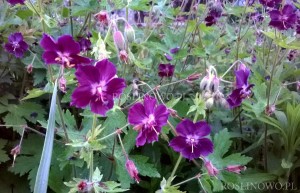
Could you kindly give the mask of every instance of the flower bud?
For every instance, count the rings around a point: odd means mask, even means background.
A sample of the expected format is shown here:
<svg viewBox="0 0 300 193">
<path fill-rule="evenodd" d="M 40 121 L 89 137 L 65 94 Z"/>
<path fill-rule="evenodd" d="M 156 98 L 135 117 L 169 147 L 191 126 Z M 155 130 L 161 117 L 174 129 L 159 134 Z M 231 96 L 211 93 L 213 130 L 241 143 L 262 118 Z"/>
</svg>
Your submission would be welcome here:
<svg viewBox="0 0 300 193">
<path fill-rule="evenodd" d="M 125 40 L 123 35 L 121 31 L 118 30 L 114 32 L 113 37 L 115 45 L 118 49 L 123 50 L 125 49 Z"/>
<path fill-rule="evenodd" d="M 268 105 L 265 110 L 266 115 L 270 116 L 271 115 L 275 112 L 276 108 L 274 104 L 270 104 L 272 105 Z"/>
<path fill-rule="evenodd" d="M 188 81 L 193 81 L 199 79 L 201 75 L 200 73 L 196 73 L 189 75 L 187 78 Z"/>
<path fill-rule="evenodd" d="M 235 165 L 230 165 L 225 168 L 225 169 L 230 172 L 237 173 L 235 174 L 240 174 L 240 172 L 246 170 L 246 167 L 245 166 Z"/>
<path fill-rule="evenodd" d="M 203 95 L 203 98 L 206 100 L 212 97 L 212 95 L 210 91 L 205 91 Z"/>
<path fill-rule="evenodd" d="M 227 49 L 226 47 L 224 51 L 225 53 L 227 55 L 231 52 L 231 48 L 229 46 Z"/>
<path fill-rule="evenodd" d="M 12 167 L 14 167 L 15 160 L 18 155 L 19 155 L 21 150 L 21 146 L 19 145 L 15 146 L 11 151 L 10 154 L 13 155 L 13 162 Z"/>
<path fill-rule="evenodd" d="M 135 39 L 135 32 L 133 28 L 130 24 L 126 23 L 124 31 L 125 33 L 126 38 L 128 42 L 133 42 Z"/>
<path fill-rule="evenodd" d="M 126 51 L 125 50 L 121 50 L 119 53 L 119 57 L 122 62 L 127 63 L 128 61 L 128 55 Z"/>
<path fill-rule="evenodd" d="M 29 64 L 26 68 L 28 74 L 31 74 L 33 70 L 33 65 L 31 64 Z"/>
<path fill-rule="evenodd" d="M 207 109 L 211 109 L 213 107 L 214 103 L 214 99 L 212 98 L 208 98 L 210 99 L 206 100 L 205 104 Z"/>
<path fill-rule="evenodd" d="M 210 83 L 210 79 L 207 74 L 201 81 L 200 84 L 200 90 L 206 90 Z"/>
<path fill-rule="evenodd" d="M 108 13 L 105 11 L 100 11 L 97 15 L 96 13 L 96 17 L 99 22 L 104 25 L 108 25 L 109 17 Z"/>
<path fill-rule="evenodd" d="M 88 185 L 86 181 L 82 181 L 78 183 L 80 184 L 77 185 L 77 188 L 78 192 L 87 192 L 88 190 Z"/>
<path fill-rule="evenodd" d="M 170 55 L 166 53 L 164 55 L 167 60 L 170 61 L 174 58 Z"/>
<path fill-rule="evenodd" d="M 218 169 L 214 167 L 211 161 L 206 161 L 205 164 L 206 170 L 207 168 L 208 173 L 210 176 L 214 176 L 218 175 L 219 171 Z"/>
<path fill-rule="evenodd" d="M 66 93 L 66 84 L 67 82 L 65 78 L 64 77 L 63 75 L 59 80 L 59 89 L 64 93 Z"/>
<path fill-rule="evenodd" d="M 300 81 L 297 81 L 296 85 L 297 91 L 300 91 Z"/>
<path fill-rule="evenodd" d="M 128 159 L 127 160 L 125 166 L 127 170 L 127 171 L 131 178 L 133 178 L 138 184 L 140 181 L 140 179 L 138 175 L 138 171 L 133 161 L 132 161 Z"/>
<path fill-rule="evenodd" d="M 179 51 L 180 47 L 176 47 L 171 49 L 170 48 L 170 53 L 173 54 L 175 54 Z"/>
<path fill-rule="evenodd" d="M 218 77 L 214 76 L 211 81 L 209 85 L 209 90 L 210 88 L 211 92 L 216 92 L 218 90 L 220 83 L 220 81 Z"/>
</svg>

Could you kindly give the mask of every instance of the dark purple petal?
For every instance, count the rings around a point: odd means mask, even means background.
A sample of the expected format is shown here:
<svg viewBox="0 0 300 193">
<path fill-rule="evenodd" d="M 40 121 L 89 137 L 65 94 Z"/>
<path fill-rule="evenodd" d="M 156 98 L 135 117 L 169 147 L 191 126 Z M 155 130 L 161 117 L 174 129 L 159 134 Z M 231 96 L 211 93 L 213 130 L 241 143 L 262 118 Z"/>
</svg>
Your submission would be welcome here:
<svg viewBox="0 0 300 193">
<path fill-rule="evenodd" d="M 142 146 L 146 143 L 146 136 L 144 132 L 140 131 L 136 139 L 136 145 L 137 147 Z"/>
<path fill-rule="evenodd" d="M 80 86 L 75 89 L 71 96 L 71 105 L 80 108 L 86 107 L 90 102 L 90 99 L 91 101 L 93 95 L 92 91 L 92 87 L 88 85 L 83 85 L 85 86 Z"/>
<path fill-rule="evenodd" d="M 57 51 L 58 47 L 53 38 L 47 34 L 43 34 L 42 40 L 41 40 L 40 44 L 42 48 L 46 51 Z"/>
<path fill-rule="evenodd" d="M 279 19 L 281 15 L 280 11 L 276 10 L 273 10 L 269 12 L 269 13 L 271 20 L 279 20 Z"/>
<path fill-rule="evenodd" d="M 177 125 L 176 129 L 177 133 L 181 136 L 186 136 L 190 134 L 193 134 L 194 130 L 196 129 L 194 124 L 191 120 L 187 119 L 186 119 L 182 121 Z"/>
<path fill-rule="evenodd" d="M 243 87 L 244 85 L 248 85 L 248 79 L 250 75 L 250 70 L 246 68 L 244 71 L 243 69 L 235 71 L 236 81 L 236 87 L 239 88 Z"/>
<path fill-rule="evenodd" d="M 184 147 L 186 147 L 187 143 L 186 142 L 186 138 L 182 136 L 178 136 L 174 138 L 170 141 L 169 146 L 173 148 L 173 150 L 177 152 L 181 152 Z"/>
<path fill-rule="evenodd" d="M 200 148 L 200 153 L 202 156 L 206 156 L 213 152 L 213 144 L 211 140 L 207 138 L 201 138 L 203 139 L 199 139 L 198 144 L 196 146 L 199 150 Z"/>
<path fill-rule="evenodd" d="M 20 48 L 15 48 L 14 53 L 15 57 L 20 58 L 22 58 L 24 55 L 24 50 Z"/>
<path fill-rule="evenodd" d="M 170 55 L 166 53 L 164 55 L 167 60 L 170 61 L 174 58 Z"/>
<path fill-rule="evenodd" d="M 156 99 L 152 97 L 151 97 L 148 95 L 147 94 L 144 98 L 144 104 L 146 116 L 147 114 L 149 117 L 149 115 L 154 113 L 154 109 L 157 103 L 156 104 Z"/>
<path fill-rule="evenodd" d="M 80 64 L 90 64 L 92 61 L 92 59 L 85 57 L 77 55 L 71 55 L 70 65 L 71 64 L 77 65 Z"/>
<path fill-rule="evenodd" d="M 136 103 L 136 104 L 132 106 L 129 110 L 128 116 L 128 120 L 131 125 L 135 125 L 142 124 L 143 122 L 147 117 L 145 113 L 145 109 L 143 105 L 140 103 Z"/>
<path fill-rule="evenodd" d="M 111 109 L 113 108 L 114 102 L 112 99 L 109 99 L 103 102 L 103 101 L 98 98 L 99 99 L 93 98 L 95 99 L 92 99 L 90 103 L 91 109 L 92 112 L 98 114 L 103 115 L 101 116 L 106 116 L 106 112 Z"/>
<path fill-rule="evenodd" d="M 83 66 L 79 65 L 75 73 L 77 79 L 81 86 L 82 85 L 90 85 L 96 83 L 100 83 L 99 76 L 100 76 L 99 73 L 98 68 L 97 70 L 95 66 L 87 65 L 88 66 Z"/>
<path fill-rule="evenodd" d="M 181 152 L 183 157 L 184 157 L 190 160 L 197 158 L 199 158 L 201 155 L 201 149 L 199 147 L 195 146 L 192 149 L 192 146 L 185 146 L 182 150 Z"/>
<path fill-rule="evenodd" d="M 115 78 L 113 79 L 106 85 L 107 87 L 106 93 L 110 95 L 111 97 L 116 98 L 114 97 L 119 97 L 122 93 L 126 86 L 125 81 L 124 79 L 120 78 Z"/>
<path fill-rule="evenodd" d="M 64 53 L 65 54 L 76 54 L 80 53 L 80 47 L 79 43 L 78 43 L 74 40 L 72 36 L 68 35 L 62 35 L 64 36 L 60 36 L 57 41 L 57 45 L 59 46 L 60 51 Z"/>
<path fill-rule="evenodd" d="M 228 96 L 227 101 L 231 108 L 234 108 L 240 106 L 242 102 L 243 98 L 242 98 L 240 93 L 241 93 L 242 88 L 237 89 L 233 90 L 233 92 Z"/>
<path fill-rule="evenodd" d="M 20 4 L 24 4 L 25 0 L 8 0 L 6 1 L 12 5 L 15 5 L 19 3 Z"/>
<path fill-rule="evenodd" d="M 156 131 L 155 132 L 153 128 L 150 128 L 144 130 L 148 133 L 146 135 L 147 139 L 147 143 L 151 143 L 157 141 L 158 141 L 158 133 L 160 133 L 161 129 L 161 127 L 154 127 Z"/>
<path fill-rule="evenodd" d="M 289 15 L 293 14 L 294 10 L 295 10 L 293 6 L 289 4 L 287 4 L 283 7 L 282 12 L 282 14 L 285 15 L 289 16 Z"/>
<path fill-rule="evenodd" d="M 162 105 L 158 105 L 156 109 L 154 111 L 155 121 L 158 126 L 162 126 L 166 125 L 168 119 L 169 113 L 166 107 L 167 106 L 160 104 Z"/>
<path fill-rule="evenodd" d="M 18 33 L 11 34 L 8 39 L 9 42 L 13 43 L 14 42 L 18 42 L 23 41 L 23 37 L 21 33 L 17 32 Z"/>
<path fill-rule="evenodd" d="M 14 52 L 14 46 L 10 43 L 6 43 L 4 46 L 4 47 L 6 50 L 8 52 L 13 54 Z"/>
<path fill-rule="evenodd" d="M 101 61 L 98 61 L 96 64 L 96 68 L 99 70 L 100 74 L 100 80 L 107 82 L 116 76 L 116 69 L 113 63 L 112 64 L 109 60 L 105 59 Z"/>
<path fill-rule="evenodd" d="M 42 56 L 42 57 L 44 60 L 46 64 L 54 64 L 58 62 L 55 60 L 58 56 L 56 52 L 52 51 L 45 51 Z"/>
<path fill-rule="evenodd" d="M 20 47 L 24 52 L 28 50 L 28 44 L 26 42 L 22 41 L 20 41 L 19 44 Z"/>
<path fill-rule="evenodd" d="M 195 124 L 195 131 L 194 129 L 193 134 L 197 135 L 198 136 L 203 137 L 209 135 L 211 130 L 210 126 L 204 121 L 200 121 L 196 123 Z"/>
</svg>

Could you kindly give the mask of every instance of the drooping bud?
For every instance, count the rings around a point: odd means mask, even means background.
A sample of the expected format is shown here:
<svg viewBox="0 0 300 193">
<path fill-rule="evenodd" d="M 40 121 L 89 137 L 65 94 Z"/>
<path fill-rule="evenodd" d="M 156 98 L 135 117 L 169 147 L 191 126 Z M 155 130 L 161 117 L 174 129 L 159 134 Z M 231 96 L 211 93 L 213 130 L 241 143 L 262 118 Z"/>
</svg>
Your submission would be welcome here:
<svg viewBox="0 0 300 193">
<path fill-rule="evenodd" d="M 272 105 L 268 105 L 265 110 L 266 115 L 270 116 L 271 115 L 275 112 L 276 108 L 274 104 L 270 104 Z"/>
<path fill-rule="evenodd" d="M 31 64 L 29 64 L 26 68 L 28 74 L 31 74 L 33 70 L 33 65 Z"/>
<path fill-rule="evenodd" d="M 246 169 L 246 167 L 245 166 L 235 165 L 230 165 L 225 168 L 225 169 L 230 172 L 237 173 L 235 174 L 240 174 L 241 171 L 245 171 Z"/>
<path fill-rule="evenodd" d="M 167 60 L 169 61 L 173 60 L 173 57 L 170 55 L 166 53 L 164 55 Z"/>
<path fill-rule="evenodd" d="M 133 42 L 135 39 L 135 33 L 134 29 L 130 24 L 126 23 L 125 25 L 125 29 L 124 30 L 126 38 L 128 42 Z"/>
<path fill-rule="evenodd" d="M 216 92 L 218 90 L 220 83 L 220 81 L 218 77 L 217 76 L 213 76 L 213 79 L 212 77 L 211 81 L 209 85 L 209 89 L 213 92 Z"/>
<path fill-rule="evenodd" d="M 256 54 L 252 54 L 251 61 L 253 63 L 255 63 L 257 59 L 256 56 Z"/>
<path fill-rule="evenodd" d="M 192 74 L 187 77 L 187 81 L 193 81 L 199 79 L 201 75 L 200 73 L 196 73 Z"/>
<path fill-rule="evenodd" d="M 88 183 L 86 181 L 82 181 L 78 183 L 80 184 L 77 185 L 77 188 L 78 192 L 87 192 L 88 190 Z"/>
<path fill-rule="evenodd" d="M 66 87 L 67 89 L 66 85 L 67 81 L 64 77 L 65 76 L 61 76 L 61 78 L 59 80 L 59 89 L 64 93 L 66 93 Z"/>
<path fill-rule="evenodd" d="M 208 86 L 209 88 L 210 80 L 210 79 L 208 75 L 207 75 L 201 80 L 200 85 L 200 90 L 206 90 L 207 88 Z"/>
<path fill-rule="evenodd" d="M 212 97 L 213 97 L 211 92 L 209 91 L 205 91 L 203 95 L 203 98 L 206 100 Z"/>
<path fill-rule="evenodd" d="M 247 69 L 246 65 L 243 63 L 242 63 L 238 66 L 238 70 L 241 70 L 246 71 Z"/>
<path fill-rule="evenodd" d="M 108 25 L 109 20 L 109 16 L 107 12 L 105 11 L 100 11 L 97 15 L 96 13 L 96 17 L 99 22 L 104 25 Z"/>
<path fill-rule="evenodd" d="M 10 154 L 13 155 L 13 162 L 12 167 L 14 167 L 15 160 L 16 158 L 20 153 L 21 149 L 20 145 L 15 146 L 11 151 Z"/>
<path fill-rule="evenodd" d="M 125 50 L 121 50 L 119 53 L 119 57 L 122 62 L 127 63 L 128 61 L 128 55 L 126 51 Z"/>
<path fill-rule="evenodd" d="M 173 54 L 175 54 L 179 51 L 180 47 L 176 47 L 171 49 L 170 48 L 170 53 Z"/>
<path fill-rule="evenodd" d="M 117 30 L 116 30 L 113 35 L 114 42 L 116 47 L 121 50 L 125 50 L 125 40 L 123 35 L 121 31 Z"/>
<path fill-rule="evenodd" d="M 300 81 L 297 81 L 296 85 L 297 89 L 297 91 L 300 91 Z"/>
<path fill-rule="evenodd" d="M 128 159 L 127 160 L 125 166 L 127 170 L 128 173 L 132 179 L 134 179 L 138 184 L 140 181 L 140 179 L 138 175 L 138 171 L 133 161 L 132 161 Z"/>
<path fill-rule="evenodd" d="M 226 99 L 225 98 L 221 98 L 219 102 L 220 106 L 226 109 L 229 109 L 229 105 Z"/>
<path fill-rule="evenodd" d="M 205 164 L 205 166 L 207 170 L 209 175 L 211 176 L 215 176 L 219 174 L 219 170 L 213 166 L 212 162 L 210 161 L 206 161 Z"/>
<path fill-rule="evenodd" d="M 231 48 L 229 46 L 227 49 L 226 47 L 224 51 L 225 53 L 227 55 L 231 52 Z"/>
<path fill-rule="evenodd" d="M 206 100 L 205 104 L 207 109 L 211 109 L 213 107 L 214 103 L 214 98 L 208 98 L 210 99 Z"/>
</svg>

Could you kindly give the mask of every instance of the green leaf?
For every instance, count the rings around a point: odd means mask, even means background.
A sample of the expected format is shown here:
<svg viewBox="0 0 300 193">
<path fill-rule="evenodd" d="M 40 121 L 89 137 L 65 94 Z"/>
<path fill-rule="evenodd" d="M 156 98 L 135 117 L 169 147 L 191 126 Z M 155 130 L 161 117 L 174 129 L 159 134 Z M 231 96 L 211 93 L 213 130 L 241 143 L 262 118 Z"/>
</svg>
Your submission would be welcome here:
<svg viewBox="0 0 300 193">
<path fill-rule="evenodd" d="M 54 88 L 51 101 L 50 110 L 48 121 L 47 130 L 44 145 L 40 162 L 36 177 L 36 180 L 34 189 L 34 193 L 36 193 L 47 192 L 48 182 L 49 173 L 50 169 L 52 153 L 53 149 L 53 145 L 55 128 L 55 118 L 56 108 L 57 88 L 57 84 L 58 80 L 56 80 L 54 87 Z"/>
<path fill-rule="evenodd" d="M 128 189 L 124 189 L 120 188 L 120 186 L 121 184 L 114 181 L 109 181 L 105 182 L 101 182 L 101 185 L 100 186 L 96 185 L 94 185 L 95 190 L 103 192 L 123 192 L 128 191 Z"/>
<path fill-rule="evenodd" d="M 27 91 L 27 93 L 28 95 L 20 100 L 26 100 L 34 98 L 36 98 L 45 94 L 49 93 L 49 92 L 42 90 L 41 90 L 37 88 L 33 88 L 32 90 Z"/>
<path fill-rule="evenodd" d="M 138 170 L 140 175 L 145 176 L 151 177 L 155 177 L 159 178 L 160 176 L 160 175 L 156 168 L 153 164 L 148 163 L 146 162 L 150 159 L 148 157 L 140 155 L 133 155 L 135 156 L 131 156 L 131 158 L 134 162 Z"/>
<path fill-rule="evenodd" d="M 178 191 L 179 187 L 169 186 L 165 188 L 162 192 L 163 193 L 186 193 L 184 190 L 184 192 L 179 190 Z"/>
<path fill-rule="evenodd" d="M 92 181 L 95 182 L 100 182 L 101 181 L 103 176 L 100 172 L 99 168 L 97 166 L 93 174 Z"/>
<path fill-rule="evenodd" d="M 232 154 L 228 156 L 223 159 L 223 163 L 225 166 L 232 165 L 245 165 L 253 159 L 250 157 L 245 156 L 240 154 L 241 153 L 234 153 L 236 154 Z"/>
<path fill-rule="evenodd" d="M 224 154 L 227 153 L 232 143 L 232 141 L 230 139 L 230 135 L 227 129 L 223 129 L 214 136 L 214 141 L 213 139 L 214 145 L 214 154 L 219 156 L 222 157 L 223 157 Z"/>
<path fill-rule="evenodd" d="M 252 174 L 245 174 L 241 176 L 241 178 L 240 182 L 243 183 L 260 183 L 269 181 L 273 181 L 276 180 L 277 176 L 269 173 L 254 173 Z"/>
<path fill-rule="evenodd" d="M 5 151 L 3 149 L 7 143 L 7 141 L 2 139 L 0 139 L 0 164 L 9 160 L 9 158 Z"/>
</svg>

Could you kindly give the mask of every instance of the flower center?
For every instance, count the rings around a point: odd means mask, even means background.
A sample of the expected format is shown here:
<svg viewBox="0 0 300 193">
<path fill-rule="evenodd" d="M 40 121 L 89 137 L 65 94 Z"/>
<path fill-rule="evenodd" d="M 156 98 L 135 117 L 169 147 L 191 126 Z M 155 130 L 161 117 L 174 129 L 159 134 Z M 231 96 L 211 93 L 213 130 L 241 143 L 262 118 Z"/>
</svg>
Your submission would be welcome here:
<svg viewBox="0 0 300 193">
<path fill-rule="evenodd" d="M 198 144 L 198 137 L 193 135 L 193 136 L 188 135 L 186 139 L 186 142 L 187 144 L 192 146 L 192 154 L 194 151 L 194 145 Z"/>
<path fill-rule="evenodd" d="M 65 66 L 69 68 L 71 68 L 75 66 L 75 64 L 71 64 L 70 61 L 72 59 L 69 55 L 68 57 L 68 54 L 64 54 L 60 52 L 56 53 L 58 54 L 58 57 L 54 59 L 56 60 L 55 61 L 59 63 L 64 65 Z"/>
<path fill-rule="evenodd" d="M 143 121 L 144 124 L 146 128 L 152 128 L 153 130 L 154 126 L 156 126 L 155 118 L 154 114 L 150 114 L 147 119 L 146 117 Z"/>
<path fill-rule="evenodd" d="M 98 97 L 96 99 L 97 102 L 99 99 L 105 104 L 109 103 L 108 102 L 107 98 L 105 96 L 106 86 L 104 81 L 99 82 L 101 83 L 96 87 L 96 94 Z"/>
<path fill-rule="evenodd" d="M 14 51 L 16 51 L 14 50 L 20 47 L 20 46 L 18 42 L 13 42 L 12 45 L 13 43 Z"/>
</svg>

